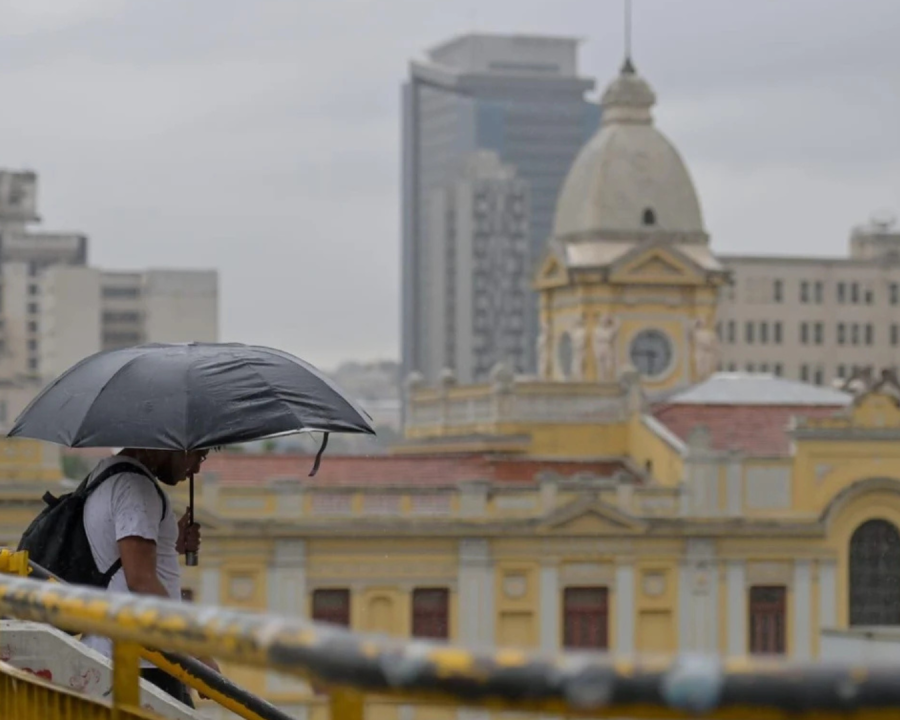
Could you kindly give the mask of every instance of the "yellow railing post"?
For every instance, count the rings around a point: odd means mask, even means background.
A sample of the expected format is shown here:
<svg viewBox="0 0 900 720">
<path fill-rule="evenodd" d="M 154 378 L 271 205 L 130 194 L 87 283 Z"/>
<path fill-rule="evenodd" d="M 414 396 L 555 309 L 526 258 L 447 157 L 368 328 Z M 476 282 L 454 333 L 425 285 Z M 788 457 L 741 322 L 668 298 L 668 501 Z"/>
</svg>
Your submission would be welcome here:
<svg viewBox="0 0 900 720">
<path fill-rule="evenodd" d="M 364 720 L 364 712 L 365 696 L 359 692 L 354 690 L 343 688 L 336 688 L 329 691 L 329 706 L 330 720 Z"/>
<path fill-rule="evenodd" d="M 114 718 L 118 718 L 120 713 L 126 709 L 140 708 L 140 660 L 141 646 L 132 642 L 115 641 L 113 645 L 113 696 Z"/>
</svg>

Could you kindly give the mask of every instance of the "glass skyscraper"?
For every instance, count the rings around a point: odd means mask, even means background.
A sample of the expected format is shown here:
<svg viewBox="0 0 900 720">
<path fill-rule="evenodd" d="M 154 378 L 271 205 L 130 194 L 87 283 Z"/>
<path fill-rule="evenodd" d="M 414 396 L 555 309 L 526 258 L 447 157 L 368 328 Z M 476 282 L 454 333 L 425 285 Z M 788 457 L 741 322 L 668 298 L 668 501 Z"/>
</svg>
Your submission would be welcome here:
<svg viewBox="0 0 900 720">
<path fill-rule="evenodd" d="M 469 157 L 478 150 L 493 150 L 505 166 L 512 166 L 529 193 L 527 232 L 529 257 L 524 267 L 529 284 L 551 233 L 557 195 L 577 153 L 599 126 L 600 107 L 584 97 L 594 86 L 594 80 L 577 76 L 577 40 L 568 38 L 471 34 L 451 40 L 430 50 L 425 61 L 411 61 L 409 78 L 403 87 L 402 198 L 402 362 L 404 376 L 416 371 L 432 383 L 444 368 L 455 369 L 442 338 L 453 337 L 455 269 L 433 228 L 442 226 L 446 219 L 433 217 L 440 205 L 432 199 L 458 180 Z M 514 370 L 533 373 L 537 322 L 537 298 L 532 296 L 525 324 L 529 351 Z M 474 312 L 478 312 L 478 299 L 471 303 Z"/>
</svg>

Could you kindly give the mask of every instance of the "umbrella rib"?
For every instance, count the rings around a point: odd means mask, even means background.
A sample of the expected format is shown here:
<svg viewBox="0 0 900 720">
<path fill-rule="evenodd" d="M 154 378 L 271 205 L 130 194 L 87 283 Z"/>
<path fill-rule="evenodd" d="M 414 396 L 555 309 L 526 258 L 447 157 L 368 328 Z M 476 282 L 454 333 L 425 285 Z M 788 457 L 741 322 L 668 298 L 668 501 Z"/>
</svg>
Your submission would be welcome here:
<svg viewBox="0 0 900 720">
<path fill-rule="evenodd" d="M 276 395 L 275 398 L 282 406 L 286 408 L 292 418 L 297 422 L 299 426 L 296 430 L 299 431 L 309 427 L 301 422 L 291 407 L 289 403 L 279 396 Z M 264 385 L 268 383 L 260 371 L 246 358 L 238 358 L 239 362 L 252 373 L 258 377 Z"/>
<path fill-rule="evenodd" d="M 131 358 L 114 372 L 110 376 L 101 386 L 94 396 L 94 400 L 89 407 L 82 418 L 71 444 L 71 447 L 77 447 L 79 446 L 75 440 L 79 435 L 87 417 L 93 408 L 94 404 L 106 390 L 107 388 L 119 374 L 142 357 L 142 355 L 137 355 Z"/>
</svg>

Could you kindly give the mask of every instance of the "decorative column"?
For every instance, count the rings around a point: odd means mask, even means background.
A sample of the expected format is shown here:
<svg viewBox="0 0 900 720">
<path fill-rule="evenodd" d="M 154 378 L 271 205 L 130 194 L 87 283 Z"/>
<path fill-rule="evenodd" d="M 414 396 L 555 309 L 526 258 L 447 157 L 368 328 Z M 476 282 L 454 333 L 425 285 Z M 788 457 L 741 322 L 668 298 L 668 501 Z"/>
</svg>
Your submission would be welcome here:
<svg viewBox="0 0 900 720">
<path fill-rule="evenodd" d="M 688 539 L 686 543 L 686 556 L 679 568 L 679 650 L 684 651 L 692 651 L 714 653 L 718 652 L 718 568 L 716 564 L 714 543 L 704 539 Z"/>
<path fill-rule="evenodd" d="M 307 617 L 306 566 L 306 545 L 304 540 L 298 539 L 274 540 L 273 551 L 267 574 L 267 610 L 275 615 Z M 270 671 L 266 676 L 267 691 L 278 693 L 300 693 L 307 690 L 307 683 Z"/>
<path fill-rule="evenodd" d="M 726 563 L 727 626 L 727 653 L 729 657 L 746 655 L 747 650 L 747 593 L 745 563 L 741 560 L 731 560 Z"/>
<path fill-rule="evenodd" d="M 540 648 L 542 652 L 551 653 L 556 653 L 561 645 L 559 633 L 561 618 L 559 576 L 558 567 L 555 559 L 547 559 L 540 569 Z"/>
<path fill-rule="evenodd" d="M 818 561 L 819 621 L 818 629 L 819 637 L 818 648 L 821 657 L 822 637 L 823 631 L 837 628 L 837 607 L 836 561 L 832 559 L 823 559 Z"/>
<path fill-rule="evenodd" d="M 489 542 L 485 539 L 467 538 L 459 541 L 458 583 L 460 643 L 468 647 L 493 646 L 495 637 L 494 571 Z M 489 714 L 487 710 L 464 708 L 460 708 L 457 712 L 458 720 L 487 720 Z"/>
<path fill-rule="evenodd" d="M 466 645 L 493 645 L 495 636 L 494 574 L 489 543 L 486 539 L 462 539 L 459 544 L 459 568 L 458 572 L 459 592 L 459 607 L 465 611 L 459 613 L 460 641 Z"/>
<path fill-rule="evenodd" d="M 625 655 L 633 654 L 635 647 L 635 574 L 633 565 L 629 562 L 616 565 L 615 574 L 615 592 L 616 654 Z"/>
<path fill-rule="evenodd" d="M 221 584 L 220 561 L 220 557 L 212 557 L 208 555 L 204 557 L 200 567 L 200 584 L 199 601 L 204 605 L 217 606 L 221 604 Z"/>
<path fill-rule="evenodd" d="M 795 560 L 793 572 L 793 629 L 792 629 L 794 657 L 800 661 L 808 660 L 811 656 L 811 623 L 809 611 L 812 602 L 811 579 L 811 562 L 807 560 Z"/>
</svg>

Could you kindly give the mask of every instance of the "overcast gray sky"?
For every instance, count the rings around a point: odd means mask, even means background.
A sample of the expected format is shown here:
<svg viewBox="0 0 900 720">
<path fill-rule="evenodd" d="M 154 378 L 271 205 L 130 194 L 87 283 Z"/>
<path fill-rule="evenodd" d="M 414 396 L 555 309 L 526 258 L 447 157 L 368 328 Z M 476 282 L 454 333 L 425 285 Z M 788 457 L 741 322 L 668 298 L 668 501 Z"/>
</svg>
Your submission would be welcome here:
<svg viewBox="0 0 900 720">
<path fill-rule="evenodd" d="M 436 42 L 468 30 L 576 35 L 584 38 L 580 69 L 604 87 L 617 71 L 622 57 L 622 5 L 615 0 L 0 0 L 0 166 L 33 169 L 41 174 L 40 205 L 47 229 L 84 231 L 91 237 L 91 262 L 109 269 L 178 266 L 218 267 L 221 275 L 222 339 L 276 345 L 326 367 L 343 359 L 396 357 L 398 344 L 399 252 L 399 90 L 409 59 Z M 889 0 L 634 0 L 634 55 L 637 67 L 658 93 L 657 122 L 684 155 L 697 184 L 713 246 L 720 252 L 842 254 L 851 227 L 883 208 L 900 214 L 900 1 Z"/>
</svg>

